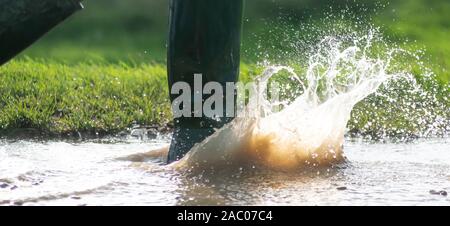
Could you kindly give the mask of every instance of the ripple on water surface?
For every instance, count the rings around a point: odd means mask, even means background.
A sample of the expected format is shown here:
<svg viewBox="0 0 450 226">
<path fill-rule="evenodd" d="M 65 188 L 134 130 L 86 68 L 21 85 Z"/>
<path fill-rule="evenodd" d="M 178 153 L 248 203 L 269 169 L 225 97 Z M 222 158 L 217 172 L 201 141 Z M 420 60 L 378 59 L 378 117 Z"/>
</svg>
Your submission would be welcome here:
<svg viewBox="0 0 450 226">
<path fill-rule="evenodd" d="M 7 205 L 386 205 L 450 205 L 450 200 L 447 196 L 431 194 L 430 190 L 450 190 L 450 146 L 449 139 L 436 139 L 419 140 L 409 143 L 372 143 L 346 140 L 345 151 L 349 163 L 333 168 L 309 169 L 296 172 L 276 172 L 249 167 L 196 175 L 186 174 L 161 165 L 157 161 L 139 162 L 124 161 L 123 156 L 143 153 L 147 150 L 157 149 L 166 145 L 168 141 L 103 143 L 90 142 L 84 143 L 70 143 L 58 141 L 38 142 L 31 141 L 5 142 L 0 143 L 0 205 Z"/>
</svg>

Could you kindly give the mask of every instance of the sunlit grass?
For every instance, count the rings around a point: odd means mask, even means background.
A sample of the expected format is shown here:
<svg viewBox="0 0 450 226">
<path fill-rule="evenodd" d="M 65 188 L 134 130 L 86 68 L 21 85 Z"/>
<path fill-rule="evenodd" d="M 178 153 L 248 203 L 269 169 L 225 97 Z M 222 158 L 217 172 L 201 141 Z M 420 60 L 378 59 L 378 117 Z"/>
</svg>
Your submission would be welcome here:
<svg viewBox="0 0 450 226">
<path fill-rule="evenodd" d="M 149 125 L 153 124 L 164 125 L 170 122 L 171 117 L 165 65 L 167 28 L 167 1 L 157 1 L 137 0 L 130 1 L 108 0 L 85 1 L 86 9 L 76 14 L 26 51 L 14 61 L 0 67 L 0 134 L 19 128 L 32 128 L 51 134 L 57 134 L 77 132 L 115 133 L 129 127 L 134 124 Z M 348 3 L 337 1 L 308 1 L 286 0 L 275 3 L 270 1 L 251 0 L 247 1 L 242 50 L 241 81 L 249 82 L 264 69 L 255 63 L 265 60 L 281 59 L 283 63 L 295 67 L 301 75 L 304 65 L 296 65 L 296 52 L 305 53 L 288 45 L 295 40 L 295 32 L 302 36 L 314 35 L 297 29 L 301 25 L 313 25 L 320 29 L 320 21 L 332 5 L 343 6 Z M 448 39 L 450 31 L 450 21 L 448 17 L 450 2 L 441 0 L 416 0 L 412 1 L 392 0 L 379 0 L 387 6 L 374 10 L 369 10 L 358 16 L 380 27 L 385 37 L 402 48 L 414 51 L 424 50 L 420 61 L 432 70 L 442 85 L 437 96 L 450 107 L 448 83 L 450 79 L 450 43 Z M 357 131 L 365 126 L 365 122 L 376 115 L 385 115 L 388 121 L 381 121 L 374 130 L 383 127 L 397 128 L 408 127 L 404 119 L 390 117 L 381 110 L 359 115 L 360 121 L 352 121 L 349 129 Z M 422 68 L 415 68 L 418 62 L 402 61 L 420 81 L 423 74 Z M 366 0 L 358 2 L 370 7 L 374 7 L 373 1 Z M 356 109 L 364 110 L 370 106 L 363 102 Z M 291 34 L 294 39 L 283 40 L 279 38 Z M 275 29 L 280 31 L 269 36 L 264 34 Z M 261 41 L 265 41 L 261 49 L 256 48 Z M 338 21 L 334 20 L 328 24 L 334 27 Z M 279 8 L 273 8 L 273 4 L 280 4 Z M 362 4 L 352 8 L 361 8 Z M 284 50 L 293 50 L 287 54 Z M 283 24 L 276 24 L 280 19 Z M 411 127 L 405 130 L 415 130 Z"/>
<path fill-rule="evenodd" d="M 30 59 L 13 60 L 0 68 L 0 134 L 6 134 L 16 129 L 32 128 L 40 132 L 56 135 L 68 133 L 80 132 L 106 134 L 112 134 L 126 129 L 134 125 L 152 125 L 165 126 L 170 123 L 172 118 L 169 99 L 166 66 L 162 64 L 94 63 L 65 64 L 60 62 L 44 61 L 38 61 Z M 241 79 L 245 81 L 251 81 L 253 77 L 261 72 L 261 68 L 254 65 L 243 64 L 241 68 L 242 72 Z"/>
<path fill-rule="evenodd" d="M 58 63 L 40 62 L 30 60 L 12 61 L 0 69 L 0 131 L 6 131 L 18 128 L 34 128 L 45 132 L 57 134 L 76 131 L 84 132 L 113 133 L 128 127 L 133 124 L 139 124 L 146 125 L 167 123 L 170 117 L 165 67 L 161 65 L 141 65 L 132 67 L 125 64 L 112 64 L 104 65 L 83 63 L 70 66 Z"/>
<path fill-rule="evenodd" d="M 148 126 L 153 125 L 164 127 L 171 123 L 172 118 L 168 92 L 166 66 L 162 64 L 135 64 L 121 63 L 115 64 L 103 63 L 82 63 L 69 65 L 57 62 L 26 59 L 13 61 L 0 68 L 0 135 L 4 135 L 19 129 L 33 129 L 39 132 L 51 135 L 60 135 L 77 133 L 100 134 L 115 134 L 134 125 Z M 417 114 L 413 117 L 407 114 L 393 113 L 386 114 L 388 108 L 398 111 L 403 109 L 392 108 L 388 102 L 384 108 L 382 104 L 374 108 L 371 102 L 365 101 L 356 107 L 348 129 L 353 132 L 361 131 L 368 134 L 382 131 L 394 134 L 416 134 L 418 128 L 414 126 L 414 122 L 408 119 L 421 118 L 422 111 L 411 111 Z M 251 81 L 265 69 L 255 64 L 248 64 L 242 63 L 240 78 L 243 82 Z M 440 90 L 436 90 L 438 98 L 444 105 L 450 107 L 448 86 L 441 86 Z M 295 67 L 300 76 L 304 74 L 304 68 Z M 366 123 L 371 120 L 376 122 L 372 127 L 368 128 Z M 368 99 L 378 100 L 374 97 Z"/>
</svg>

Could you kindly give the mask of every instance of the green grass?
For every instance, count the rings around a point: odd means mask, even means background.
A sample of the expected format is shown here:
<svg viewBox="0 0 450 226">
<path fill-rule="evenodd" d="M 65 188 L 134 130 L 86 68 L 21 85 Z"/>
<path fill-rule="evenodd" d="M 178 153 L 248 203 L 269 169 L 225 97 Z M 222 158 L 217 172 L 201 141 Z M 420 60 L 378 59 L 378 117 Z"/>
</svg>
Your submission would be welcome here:
<svg viewBox="0 0 450 226">
<path fill-rule="evenodd" d="M 13 61 L 0 68 L 0 135 L 6 135 L 15 134 L 16 129 L 33 129 L 40 133 L 52 136 L 56 136 L 68 134 L 96 134 L 103 135 L 114 134 L 127 129 L 134 125 L 148 126 L 153 125 L 164 127 L 170 124 L 172 118 L 168 96 L 166 69 L 164 64 L 144 64 L 132 65 L 124 63 L 113 64 L 81 63 L 69 66 L 64 63 L 26 59 Z M 425 113 L 430 110 L 449 119 L 449 112 L 445 112 L 450 106 L 448 97 L 450 93 L 448 86 L 440 86 L 438 90 L 432 90 L 439 93 L 437 106 L 428 105 L 422 110 L 406 111 L 407 105 L 394 105 L 383 98 L 374 96 L 358 105 L 353 113 L 353 117 L 349 126 L 351 132 L 364 134 L 372 136 L 383 135 L 410 135 L 419 134 L 426 129 L 428 124 L 416 124 L 417 120 L 424 119 Z M 242 64 L 241 71 L 241 80 L 245 82 L 251 81 L 255 76 L 260 74 L 263 68 L 254 64 Z M 412 96 L 406 92 L 396 92 L 392 95 L 403 95 L 407 98 L 414 98 L 417 103 L 429 101 L 428 97 Z M 299 73 L 304 72 L 302 68 L 296 68 Z M 375 109 L 373 103 L 377 105 Z M 367 126 L 370 121 L 371 126 Z"/>
<path fill-rule="evenodd" d="M 170 122 L 171 116 L 167 92 L 165 61 L 167 29 L 168 0 L 84 0 L 86 8 L 55 29 L 13 61 L 0 68 L 0 135 L 22 128 L 32 128 L 44 133 L 55 135 L 77 132 L 108 134 L 119 132 L 135 124 L 146 125 L 165 125 Z M 340 18 L 340 9 L 347 9 L 343 23 L 354 20 L 362 20 L 381 27 L 383 34 L 393 43 L 403 48 L 414 51 L 423 50 L 422 62 L 434 72 L 441 85 L 435 92 L 442 103 L 449 108 L 450 54 L 450 21 L 448 17 L 450 1 L 440 0 L 377 0 L 345 0 L 341 1 L 323 0 L 282 0 L 276 1 L 246 0 L 242 53 L 241 79 L 248 82 L 263 69 L 255 63 L 265 60 L 295 64 L 298 56 L 304 53 L 304 49 L 292 48 L 289 44 L 318 34 L 314 30 L 325 29 L 325 25 L 334 26 L 337 21 L 322 21 L 323 17 Z M 371 133 L 389 128 L 414 133 L 420 129 L 405 117 L 398 116 L 401 109 L 392 108 L 390 112 L 381 110 L 364 113 L 371 104 L 365 101 L 359 105 L 349 126 L 350 130 Z M 370 128 L 364 128 L 373 117 L 384 118 Z M 412 66 L 412 71 L 421 81 L 422 69 Z M 404 65 L 417 65 L 417 62 L 406 60 Z M 293 65 L 300 71 L 302 65 Z M 420 118 L 420 113 L 414 119 Z"/>
<path fill-rule="evenodd" d="M 149 125 L 154 124 L 166 124 L 170 118 L 170 111 L 167 99 L 166 71 L 163 65 L 142 65 L 130 67 L 124 64 L 110 64 L 106 65 L 85 63 L 69 66 L 60 63 L 40 62 L 29 60 L 11 62 L 0 69 L 0 130 L 4 133 L 19 128 L 33 128 L 49 134 L 60 134 L 73 132 L 106 133 L 114 133 L 129 127 L 133 124 Z"/>
<path fill-rule="evenodd" d="M 60 62 L 40 61 L 29 59 L 13 60 L 0 68 L 0 135 L 16 134 L 16 130 L 31 129 L 41 134 L 53 136 L 79 134 L 77 133 L 105 135 L 114 134 L 125 130 L 134 125 L 164 127 L 171 124 L 172 117 L 168 95 L 168 88 L 166 66 L 162 64 L 134 64 L 120 63 L 116 64 L 104 63 L 83 63 L 68 65 Z M 244 64 L 241 68 L 243 81 L 249 81 L 262 70 L 258 66 Z"/>
</svg>

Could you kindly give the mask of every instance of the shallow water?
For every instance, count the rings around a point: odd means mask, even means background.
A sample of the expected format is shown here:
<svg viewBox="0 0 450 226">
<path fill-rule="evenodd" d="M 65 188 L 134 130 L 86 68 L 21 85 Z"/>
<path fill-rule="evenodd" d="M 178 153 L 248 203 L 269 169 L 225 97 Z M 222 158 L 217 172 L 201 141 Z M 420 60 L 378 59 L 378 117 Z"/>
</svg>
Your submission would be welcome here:
<svg viewBox="0 0 450 226">
<path fill-rule="evenodd" d="M 408 143 L 377 143 L 346 139 L 345 152 L 349 163 L 338 167 L 302 170 L 295 172 L 275 172 L 250 167 L 249 169 L 229 169 L 225 172 L 218 172 L 195 175 L 182 173 L 162 165 L 159 159 L 152 158 L 140 163 L 125 161 L 120 157 L 141 153 L 167 145 L 168 139 L 148 141 L 131 140 L 115 142 L 101 141 L 76 143 L 78 142 L 50 141 L 43 142 L 29 141 L 0 141 L 0 205 L 450 205 L 450 197 L 430 194 L 430 190 L 443 190 L 450 191 L 450 138 L 416 140 Z"/>
</svg>

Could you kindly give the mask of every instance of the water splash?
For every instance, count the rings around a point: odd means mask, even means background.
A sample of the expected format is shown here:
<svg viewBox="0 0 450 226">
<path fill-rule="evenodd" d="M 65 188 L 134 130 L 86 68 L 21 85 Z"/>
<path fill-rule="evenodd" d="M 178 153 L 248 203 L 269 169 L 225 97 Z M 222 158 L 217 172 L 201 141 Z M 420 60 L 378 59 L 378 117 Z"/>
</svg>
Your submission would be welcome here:
<svg viewBox="0 0 450 226">
<path fill-rule="evenodd" d="M 248 105 L 242 115 L 201 143 L 196 145 L 185 158 L 174 165 L 180 167 L 207 169 L 239 165 L 263 166 L 271 169 L 282 170 L 291 170 L 309 166 L 328 166 L 345 161 L 343 150 L 344 139 L 354 106 L 370 96 L 390 96 L 390 103 L 395 105 L 392 93 L 397 92 L 397 101 L 411 105 L 410 101 L 405 101 L 398 90 L 428 98 L 434 107 L 437 102 L 421 89 L 413 75 L 398 67 L 399 61 L 403 56 L 414 55 L 402 49 L 388 46 L 382 39 L 376 29 L 372 29 L 366 35 L 326 36 L 315 47 L 302 74 L 298 74 L 294 68 L 285 66 L 269 66 L 257 80 L 258 84 L 256 90 L 258 94 L 250 97 Z M 271 80 L 282 72 L 298 84 L 283 90 L 293 94 L 285 102 L 270 102 L 267 91 Z M 383 112 L 383 110 L 369 104 L 365 111 Z M 272 110 L 275 105 L 282 105 L 282 110 L 278 112 Z M 368 124 L 378 118 L 366 120 Z M 448 124 L 445 119 L 438 124 Z M 402 89 L 412 89 L 408 92 Z M 411 101 L 418 101 L 414 97 Z M 404 112 L 409 113 L 406 107 Z"/>
</svg>

